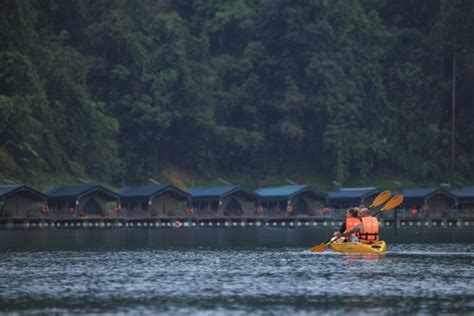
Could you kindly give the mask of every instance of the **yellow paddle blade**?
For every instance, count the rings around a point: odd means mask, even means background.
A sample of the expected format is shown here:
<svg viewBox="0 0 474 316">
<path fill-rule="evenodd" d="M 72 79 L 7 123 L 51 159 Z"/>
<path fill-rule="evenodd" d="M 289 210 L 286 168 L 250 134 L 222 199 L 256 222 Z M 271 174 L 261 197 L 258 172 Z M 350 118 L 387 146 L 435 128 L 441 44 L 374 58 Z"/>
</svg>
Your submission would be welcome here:
<svg viewBox="0 0 474 316">
<path fill-rule="evenodd" d="M 381 193 L 374 199 L 372 203 L 369 207 L 370 208 L 376 207 L 386 202 L 391 197 L 392 193 L 390 190 L 386 190 Z"/>
<path fill-rule="evenodd" d="M 323 252 L 328 249 L 329 245 L 333 243 L 333 242 L 339 238 L 339 237 L 334 236 L 328 241 L 319 245 L 313 247 L 308 251 L 313 252 Z"/>
<path fill-rule="evenodd" d="M 384 212 L 392 209 L 397 207 L 398 206 L 403 202 L 404 198 L 404 196 L 402 195 L 397 195 L 391 199 L 382 207 L 380 211 Z"/>
<path fill-rule="evenodd" d="M 310 252 L 323 252 L 328 249 L 329 245 L 328 243 L 322 243 L 322 244 L 315 246 L 310 249 Z"/>
</svg>

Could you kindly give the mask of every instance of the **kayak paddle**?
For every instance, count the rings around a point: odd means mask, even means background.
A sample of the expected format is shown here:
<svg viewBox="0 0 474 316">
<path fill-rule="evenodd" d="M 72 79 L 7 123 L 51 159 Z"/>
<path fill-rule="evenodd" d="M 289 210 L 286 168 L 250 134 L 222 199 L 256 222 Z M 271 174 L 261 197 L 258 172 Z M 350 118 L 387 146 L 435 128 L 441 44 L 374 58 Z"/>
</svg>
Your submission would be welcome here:
<svg viewBox="0 0 474 316">
<path fill-rule="evenodd" d="M 331 244 L 340 237 L 334 236 L 332 238 L 325 242 L 319 245 L 313 247 L 308 251 L 313 252 L 323 252 L 328 249 L 329 245 Z"/>
<path fill-rule="evenodd" d="M 373 201 L 369 208 L 371 208 L 379 206 L 384 203 L 388 200 L 390 199 L 391 195 L 392 194 L 390 190 L 386 190 L 379 194 Z"/>
<path fill-rule="evenodd" d="M 404 196 L 400 194 L 390 199 L 379 211 L 372 215 L 373 216 L 375 216 L 379 214 L 379 213 L 383 213 L 388 211 L 397 207 L 403 202 L 404 198 Z"/>
</svg>

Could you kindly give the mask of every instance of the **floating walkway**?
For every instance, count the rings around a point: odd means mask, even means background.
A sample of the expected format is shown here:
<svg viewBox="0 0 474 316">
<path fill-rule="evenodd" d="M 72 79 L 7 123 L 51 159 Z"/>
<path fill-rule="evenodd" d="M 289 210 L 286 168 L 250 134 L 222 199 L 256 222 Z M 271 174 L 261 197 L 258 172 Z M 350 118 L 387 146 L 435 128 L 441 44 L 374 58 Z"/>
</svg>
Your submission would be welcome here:
<svg viewBox="0 0 474 316">
<path fill-rule="evenodd" d="M 342 224 L 344 220 L 299 218 L 298 219 L 286 218 L 162 218 L 158 219 L 146 218 L 139 219 L 111 218 L 84 218 L 80 219 L 0 219 L 0 229 L 108 229 L 112 228 L 135 229 L 153 229 L 166 228 L 173 229 L 226 228 L 240 228 L 245 227 L 268 228 L 326 228 L 331 227 L 337 230 Z M 390 219 L 380 220 L 382 227 L 398 229 L 423 228 L 474 228 L 474 218 L 460 219 L 450 219 L 433 218 L 431 219 L 412 219 L 396 220 Z"/>
</svg>

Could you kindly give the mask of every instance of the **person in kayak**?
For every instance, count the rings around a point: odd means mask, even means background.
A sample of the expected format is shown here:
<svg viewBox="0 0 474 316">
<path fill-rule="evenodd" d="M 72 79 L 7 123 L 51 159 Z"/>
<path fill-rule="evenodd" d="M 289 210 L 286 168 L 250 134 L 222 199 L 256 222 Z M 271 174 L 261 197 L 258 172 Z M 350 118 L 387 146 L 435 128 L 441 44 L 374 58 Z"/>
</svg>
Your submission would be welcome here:
<svg viewBox="0 0 474 316">
<path fill-rule="evenodd" d="M 354 227 L 361 222 L 359 218 L 359 208 L 355 207 L 356 208 L 350 208 L 347 213 L 345 222 L 342 224 L 338 232 L 334 234 L 340 236 L 346 231 L 350 230 Z M 357 242 L 358 238 L 357 234 L 353 234 L 355 235 L 349 235 L 344 238 L 345 239 L 340 241 L 342 242 Z"/>
<path fill-rule="evenodd" d="M 361 242 L 369 244 L 379 240 L 379 224 L 377 219 L 369 214 L 369 210 L 366 208 L 360 209 L 360 218 L 361 222 L 357 224 L 351 229 L 347 229 L 342 233 L 338 232 L 338 236 L 350 236 L 355 233 L 357 234 L 360 241 Z"/>
</svg>

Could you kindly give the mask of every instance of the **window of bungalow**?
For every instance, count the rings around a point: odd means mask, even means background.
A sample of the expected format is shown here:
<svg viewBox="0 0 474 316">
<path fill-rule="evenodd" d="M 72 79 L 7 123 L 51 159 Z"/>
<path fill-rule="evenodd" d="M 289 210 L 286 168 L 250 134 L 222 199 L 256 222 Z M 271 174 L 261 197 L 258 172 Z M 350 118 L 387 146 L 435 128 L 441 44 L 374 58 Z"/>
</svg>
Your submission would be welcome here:
<svg viewBox="0 0 474 316">
<path fill-rule="evenodd" d="M 177 200 L 177 210 L 183 211 L 187 206 L 187 201 L 183 200 Z"/>
<path fill-rule="evenodd" d="M 287 201 L 281 201 L 278 205 L 279 210 L 282 211 L 286 210 L 288 204 Z"/>
<path fill-rule="evenodd" d="M 243 211 L 253 210 L 255 207 L 255 203 L 252 201 L 246 200 L 243 205 L 244 207 Z"/>
</svg>

